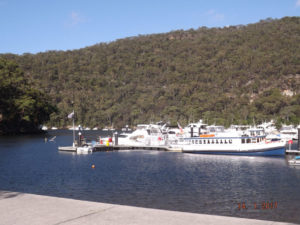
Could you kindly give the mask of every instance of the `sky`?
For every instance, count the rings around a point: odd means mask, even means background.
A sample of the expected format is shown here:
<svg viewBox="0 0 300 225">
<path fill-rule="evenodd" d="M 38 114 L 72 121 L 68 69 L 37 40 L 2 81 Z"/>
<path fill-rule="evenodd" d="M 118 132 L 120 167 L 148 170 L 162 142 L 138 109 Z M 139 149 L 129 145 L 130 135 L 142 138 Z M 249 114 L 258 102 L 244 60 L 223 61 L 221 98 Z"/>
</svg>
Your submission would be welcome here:
<svg viewBox="0 0 300 225">
<path fill-rule="evenodd" d="M 300 16 L 300 0 L 0 0 L 0 53 L 11 53 L 18 54 L 43 52 L 53 50 L 70 50 L 82 48 L 103 42 L 108 43 L 122 38 L 157 33 L 164 33 L 180 29 L 187 30 L 192 28 L 196 29 L 203 26 L 210 27 L 220 27 L 243 24 L 255 23 L 267 18 L 278 19 L 287 16 Z"/>
</svg>

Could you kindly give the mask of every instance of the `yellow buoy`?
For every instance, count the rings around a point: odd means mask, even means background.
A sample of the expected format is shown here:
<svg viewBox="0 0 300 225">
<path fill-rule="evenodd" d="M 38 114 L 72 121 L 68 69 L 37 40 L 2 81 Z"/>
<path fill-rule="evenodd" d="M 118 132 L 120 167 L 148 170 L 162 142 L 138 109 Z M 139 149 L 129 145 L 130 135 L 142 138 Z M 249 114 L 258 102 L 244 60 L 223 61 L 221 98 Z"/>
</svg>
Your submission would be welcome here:
<svg viewBox="0 0 300 225">
<path fill-rule="evenodd" d="M 95 167 L 94 163 L 91 167 L 94 169 Z"/>
</svg>

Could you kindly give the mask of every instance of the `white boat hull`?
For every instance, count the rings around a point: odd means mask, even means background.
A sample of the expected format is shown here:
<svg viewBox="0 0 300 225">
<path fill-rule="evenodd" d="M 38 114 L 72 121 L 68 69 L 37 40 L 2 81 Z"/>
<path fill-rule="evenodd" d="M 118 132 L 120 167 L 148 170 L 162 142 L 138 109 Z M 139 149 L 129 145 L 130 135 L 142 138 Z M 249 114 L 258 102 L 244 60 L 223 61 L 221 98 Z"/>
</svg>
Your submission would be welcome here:
<svg viewBox="0 0 300 225">
<path fill-rule="evenodd" d="M 283 141 L 280 141 L 276 142 L 272 142 L 268 143 L 264 142 L 258 143 L 236 144 L 232 143 L 222 144 L 191 144 L 185 143 L 187 144 L 182 144 L 172 145 L 172 147 L 181 148 L 183 152 L 191 153 L 214 154 L 219 154 L 242 155 L 275 155 L 273 156 L 280 155 L 285 155 L 285 142 Z"/>
<path fill-rule="evenodd" d="M 93 149 L 92 148 L 91 146 L 85 146 L 83 147 L 77 147 L 77 153 L 80 154 L 86 154 L 91 153 Z"/>
<path fill-rule="evenodd" d="M 288 161 L 290 165 L 296 165 L 300 166 L 300 160 L 290 160 Z"/>
</svg>

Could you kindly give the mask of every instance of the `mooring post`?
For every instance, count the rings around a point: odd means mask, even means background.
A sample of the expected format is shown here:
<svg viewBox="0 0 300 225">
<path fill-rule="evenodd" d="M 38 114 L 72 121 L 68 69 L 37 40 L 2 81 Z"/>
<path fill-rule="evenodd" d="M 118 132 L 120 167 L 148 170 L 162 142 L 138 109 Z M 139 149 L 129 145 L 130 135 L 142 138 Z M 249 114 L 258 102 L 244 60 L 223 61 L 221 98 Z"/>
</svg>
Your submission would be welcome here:
<svg viewBox="0 0 300 225">
<path fill-rule="evenodd" d="M 114 145 L 117 146 L 118 146 L 118 132 L 115 132 L 114 135 L 114 140 L 115 138 Z"/>
</svg>

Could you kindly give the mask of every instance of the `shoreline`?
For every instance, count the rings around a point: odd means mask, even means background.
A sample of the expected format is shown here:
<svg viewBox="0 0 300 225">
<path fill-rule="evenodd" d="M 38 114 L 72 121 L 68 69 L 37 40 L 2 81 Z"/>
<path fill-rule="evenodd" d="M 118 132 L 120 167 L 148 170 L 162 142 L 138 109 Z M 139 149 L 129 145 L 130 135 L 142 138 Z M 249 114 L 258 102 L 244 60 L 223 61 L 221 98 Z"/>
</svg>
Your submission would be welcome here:
<svg viewBox="0 0 300 225">
<path fill-rule="evenodd" d="M 38 225 L 42 224 L 47 225 L 54 225 L 63 224 L 67 225 L 84 224 L 105 224 L 109 225 L 114 224 L 154 225 L 167 224 L 181 225 L 182 224 L 196 225 L 224 224 L 241 225 L 239 224 L 252 225 L 278 225 L 291 224 L 293 223 L 271 221 L 243 218 L 192 213 L 137 207 L 86 201 L 55 197 L 46 196 L 16 192 L 0 191 L 0 224 L 11 225 L 21 224 L 24 225 Z"/>
</svg>

